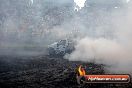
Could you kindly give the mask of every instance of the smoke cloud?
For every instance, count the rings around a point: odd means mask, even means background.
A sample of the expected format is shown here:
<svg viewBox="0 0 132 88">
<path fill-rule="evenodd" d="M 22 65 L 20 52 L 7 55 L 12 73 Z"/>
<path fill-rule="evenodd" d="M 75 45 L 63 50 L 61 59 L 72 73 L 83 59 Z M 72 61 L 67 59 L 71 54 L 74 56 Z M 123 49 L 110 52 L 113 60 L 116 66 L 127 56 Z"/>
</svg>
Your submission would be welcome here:
<svg viewBox="0 0 132 88">
<path fill-rule="evenodd" d="M 5 0 L 0 0 L 0 55 L 7 54 L 7 55 L 10 54 L 10 55 L 19 54 L 21 55 L 26 54 L 35 55 L 41 53 L 41 54 L 45 54 L 45 50 L 48 45 L 58 40 L 65 38 L 70 32 L 66 30 L 66 26 L 64 24 L 71 18 L 72 14 L 73 2 L 70 0 L 56 0 L 58 1 L 50 0 Z"/>
<path fill-rule="evenodd" d="M 7 54 L 11 54 L 11 55 L 20 53 L 20 55 L 29 53 L 31 55 L 41 54 L 45 54 L 45 50 L 48 45 L 58 40 L 68 38 L 77 40 L 76 48 L 74 52 L 69 55 L 68 59 L 71 60 L 85 61 L 90 62 L 92 61 L 110 66 L 108 70 L 114 71 L 131 72 L 132 63 L 132 39 L 131 41 L 132 35 L 132 8 L 132 4 L 131 0 L 85 0 L 81 5 L 79 10 L 75 12 L 75 4 L 76 6 L 75 0 L 19 0 L 0 0 L 0 55 Z"/>
<path fill-rule="evenodd" d="M 123 8 L 119 7 L 117 7 L 121 9 L 113 10 L 112 10 L 109 16 L 104 12 L 101 13 L 104 18 L 101 18 L 103 22 L 105 17 L 107 18 L 107 21 L 104 22 L 109 23 L 107 26 L 109 27 L 107 31 L 107 27 L 105 28 L 106 25 L 100 25 L 100 23 L 96 23 L 99 25 L 97 26 L 95 25 L 97 29 L 97 30 L 93 31 L 96 33 L 97 31 L 97 35 L 93 37 L 93 36 L 86 35 L 85 37 L 77 40 L 77 45 L 74 47 L 76 48 L 74 52 L 70 55 L 68 56 L 69 60 L 77 61 L 92 62 L 102 64 L 104 64 L 108 66 L 106 69 L 111 72 L 124 73 L 126 72 L 131 74 L 132 70 L 132 39 L 131 41 L 132 35 L 132 14 L 132 6 L 131 8 L 132 3 L 128 3 L 130 4 L 123 4 L 124 7 Z M 102 36 L 100 36 L 103 32 L 105 34 Z M 101 30 L 99 29 L 102 28 Z M 98 15 L 97 13 L 96 15 Z M 100 19 L 99 17 L 98 19 Z M 97 36 L 98 34 L 99 36 Z"/>
</svg>

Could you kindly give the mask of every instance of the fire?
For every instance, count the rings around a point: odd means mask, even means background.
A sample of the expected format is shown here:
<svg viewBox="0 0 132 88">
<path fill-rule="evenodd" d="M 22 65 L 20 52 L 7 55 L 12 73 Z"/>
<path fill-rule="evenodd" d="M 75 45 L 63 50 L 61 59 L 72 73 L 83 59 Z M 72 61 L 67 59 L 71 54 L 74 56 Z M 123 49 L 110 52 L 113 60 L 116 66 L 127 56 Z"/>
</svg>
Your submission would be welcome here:
<svg viewBox="0 0 132 88">
<path fill-rule="evenodd" d="M 84 67 L 83 69 L 81 64 L 78 69 L 79 75 L 82 76 L 86 75 L 86 73 L 84 69 Z"/>
</svg>

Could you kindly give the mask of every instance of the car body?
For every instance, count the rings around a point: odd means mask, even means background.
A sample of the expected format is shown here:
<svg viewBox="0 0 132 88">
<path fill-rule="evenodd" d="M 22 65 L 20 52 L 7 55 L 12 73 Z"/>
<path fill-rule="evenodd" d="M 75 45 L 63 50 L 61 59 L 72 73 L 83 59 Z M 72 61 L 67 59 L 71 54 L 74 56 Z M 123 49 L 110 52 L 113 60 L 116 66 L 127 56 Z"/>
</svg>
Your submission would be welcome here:
<svg viewBox="0 0 132 88">
<path fill-rule="evenodd" d="M 72 41 L 65 39 L 66 40 L 61 40 L 57 42 L 55 42 L 52 44 L 48 46 L 48 51 L 49 55 L 53 56 L 57 56 L 55 55 L 59 56 L 63 56 L 67 53 L 71 53 L 74 49 L 74 45 Z"/>
</svg>

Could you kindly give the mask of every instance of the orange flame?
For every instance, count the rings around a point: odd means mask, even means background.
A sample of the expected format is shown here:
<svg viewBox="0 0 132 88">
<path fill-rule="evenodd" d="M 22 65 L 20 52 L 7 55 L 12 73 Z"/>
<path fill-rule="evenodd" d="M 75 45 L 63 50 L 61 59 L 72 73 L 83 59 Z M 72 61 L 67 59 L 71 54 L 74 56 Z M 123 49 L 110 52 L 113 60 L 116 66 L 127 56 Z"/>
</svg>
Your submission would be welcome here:
<svg viewBox="0 0 132 88">
<path fill-rule="evenodd" d="M 84 69 L 85 68 L 82 68 L 81 64 L 78 69 L 80 76 L 82 76 L 86 75 L 86 73 Z"/>
</svg>

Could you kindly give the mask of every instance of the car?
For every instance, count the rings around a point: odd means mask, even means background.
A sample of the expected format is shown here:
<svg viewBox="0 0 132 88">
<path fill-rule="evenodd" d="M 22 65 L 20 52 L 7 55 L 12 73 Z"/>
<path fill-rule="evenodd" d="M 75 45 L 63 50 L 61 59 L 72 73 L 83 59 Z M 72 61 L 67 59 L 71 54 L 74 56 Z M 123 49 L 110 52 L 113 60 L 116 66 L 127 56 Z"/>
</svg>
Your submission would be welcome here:
<svg viewBox="0 0 132 88">
<path fill-rule="evenodd" d="M 55 42 L 48 46 L 48 54 L 51 56 L 63 56 L 68 53 L 69 54 L 75 49 L 74 46 L 74 45 L 73 41 L 72 41 L 65 39 L 63 40 L 61 40 L 57 42 Z"/>
</svg>

